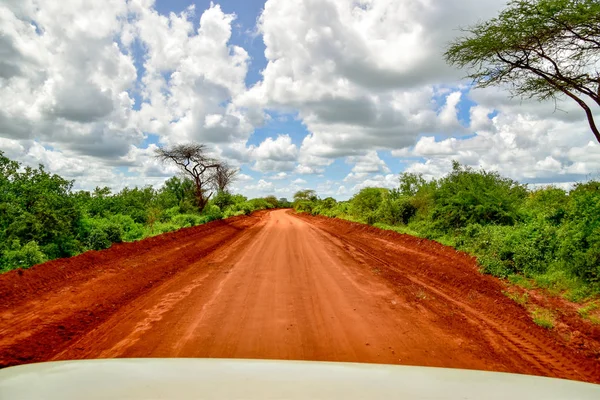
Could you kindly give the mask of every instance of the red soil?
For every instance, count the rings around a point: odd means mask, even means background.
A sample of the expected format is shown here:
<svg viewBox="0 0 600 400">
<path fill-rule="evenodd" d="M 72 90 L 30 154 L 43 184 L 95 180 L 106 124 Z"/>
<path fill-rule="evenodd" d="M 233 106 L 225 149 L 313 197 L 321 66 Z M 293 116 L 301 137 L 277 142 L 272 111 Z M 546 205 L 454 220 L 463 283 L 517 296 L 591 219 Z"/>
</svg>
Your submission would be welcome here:
<svg viewBox="0 0 600 400">
<path fill-rule="evenodd" d="M 594 350 L 600 341 L 593 330 L 583 331 L 589 347 L 564 340 L 564 335 L 536 326 L 524 309 L 503 295 L 504 283 L 492 277 L 479 274 L 475 260 L 452 249 L 429 241 L 339 220 L 295 215 L 289 211 L 281 210 L 215 222 L 134 243 L 115 245 L 111 249 L 47 263 L 22 272 L 14 271 L 0 276 L 0 366 L 50 360 L 122 357 L 225 357 L 344 361 L 419 365 L 504 371 L 600 382 L 600 362 Z"/>
</svg>

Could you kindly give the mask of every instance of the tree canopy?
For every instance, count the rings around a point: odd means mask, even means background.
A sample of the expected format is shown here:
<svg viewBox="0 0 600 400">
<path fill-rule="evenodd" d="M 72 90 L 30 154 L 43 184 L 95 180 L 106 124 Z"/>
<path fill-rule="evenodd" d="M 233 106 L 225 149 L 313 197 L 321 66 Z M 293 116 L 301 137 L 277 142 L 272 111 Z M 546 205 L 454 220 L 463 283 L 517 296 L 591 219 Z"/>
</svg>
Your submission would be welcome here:
<svg viewBox="0 0 600 400">
<path fill-rule="evenodd" d="M 478 88 L 506 84 L 514 96 L 543 100 L 554 99 L 563 95 L 572 99 L 584 110 L 590 127 L 598 142 L 600 142 L 600 133 L 594 119 L 594 108 L 600 106 L 600 74 L 598 67 L 600 44 L 600 3 L 596 0 L 511 0 L 505 10 L 497 17 L 464 29 L 469 34 L 452 42 L 444 56 L 450 64 L 469 69 L 469 76 Z"/>
<path fill-rule="evenodd" d="M 196 205 L 201 212 L 206 206 L 212 194 L 209 189 L 216 187 L 218 191 L 224 191 L 233 180 L 238 170 L 230 168 L 226 163 L 209 156 L 207 146 L 196 143 L 189 143 L 176 145 L 166 148 L 158 148 L 156 151 L 156 157 L 163 162 L 172 162 L 179 167 L 182 172 L 192 178 L 195 186 Z"/>
</svg>

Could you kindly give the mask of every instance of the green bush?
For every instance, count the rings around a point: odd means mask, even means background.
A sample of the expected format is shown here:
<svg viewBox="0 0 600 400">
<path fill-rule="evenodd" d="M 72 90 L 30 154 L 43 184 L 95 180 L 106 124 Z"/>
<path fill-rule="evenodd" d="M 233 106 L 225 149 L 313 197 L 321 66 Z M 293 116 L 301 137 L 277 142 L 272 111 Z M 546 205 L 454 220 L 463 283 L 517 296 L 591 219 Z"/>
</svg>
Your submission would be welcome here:
<svg viewBox="0 0 600 400">
<path fill-rule="evenodd" d="M 136 224 L 131 217 L 120 217 L 112 216 L 113 220 L 106 218 L 86 218 L 82 220 L 79 230 L 79 235 L 83 242 L 87 244 L 88 248 L 96 250 L 106 249 L 113 243 L 119 243 L 123 241 L 124 232 L 123 231 L 123 226 L 118 222 L 130 222 L 130 224 Z"/>
<path fill-rule="evenodd" d="M 112 243 L 109 239 L 105 231 L 98 227 L 93 227 L 88 234 L 87 239 L 87 244 L 88 248 L 95 250 L 99 250 L 106 249 L 110 247 Z"/>
<path fill-rule="evenodd" d="M 208 217 L 208 221 L 218 220 L 223 218 L 223 213 L 220 208 L 220 207 L 214 204 L 212 205 L 208 205 L 203 211 L 203 216 Z"/>
<path fill-rule="evenodd" d="M 337 202 L 333 199 L 319 200 L 314 193 L 302 192 L 294 204 L 297 210 L 361 222 L 438 241 L 470 253 L 476 256 L 484 272 L 503 277 L 521 274 L 536 281 L 538 285 L 579 301 L 585 297 L 600 292 L 600 182 L 595 181 L 579 184 L 570 192 L 551 187 L 530 191 L 523 185 L 492 172 L 474 170 L 454 162 L 452 171 L 442 179 L 427 182 L 418 174 L 400 174 L 398 189 L 367 188 L 360 191 L 347 202 Z"/>
<path fill-rule="evenodd" d="M 353 196 L 349 202 L 350 204 L 350 214 L 356 218 L 360 218 L 365 222 L 369 224 L 373 224 L 377 222 L 378 218 L 378 214 L 377 212 L 381 204 L 389 191 L 386 189 L 369 187 L 363 189 Z"/>
<path fill-rule="evenodd" d="M 230 208 L 229 208 L 224 212 L 223 216 L 224 214 L 223 218 L 227 218 L 235 216 L 243 215 L 246 213 L 242 210 L 234 210 Z"/>
<path fill-rule="evenodd" d="M 139 240 L 143 237 L 144 229 L 144 224 L 136 223 L 133 218 L 127 215 L 118 214 L 116 215 L 111 215 L 108 219 L 112 225 L 120 228 L 120 240 L 128 242 L 129 241 Z M 111 241 L 115 242 L 119 242 L 117 232 L 110 234 L 105 228 L 105 231 Z M 114 230 L 114 228 L 109 228 L 109 230 L 112 229 Z"/>
<path fill-rule="evenodd" d="M 392 198 L 394 197 L 386 194 L 375 213 L 375 218 L 377 222 L 393 225 L 403 224 L 404 225 L 408 224 L 411 219 L 416 215 L 417 209 L 412 203 L 410 198 L 406 197 Z"/>
<path fill-rule="evenodd" d="M 477 171 L 462 166 L 458 163 L 454 163 L 453 171 L 439 182 L 439 186 L 434 194 L 434 207 L 431 214 L 431 224 L 443 232 L 463 228 L 470 224 L 476 223 L 481 224 L 489 224 L 512 225 L 519 220 L 519 210 L 528 192 L 525 187 L 510 179 L 504 178 L 495 172 Z"/>
<path fill-rule="evenodd" d="M 16 240 L 12 242 L 11 249 L 5 252 L 2 258 L 4 259 L 2 270 L 10 270 L 18 268 L 28 268 L 34 265 L 43 263 L 48 259 L 40 249 L 38 245 L 35 241 L 31 241 L 20 247 L 20 243 Z"/>
<path fill-rule="evenodd" d="M 179 214 L 172 218 L 170 223 L 166 222 L 166 226 L 171 225 L 179 227 L 179 228 L 184 227 L 190 227 L 198 225 L 204 222 L 201 216 L 194 214 Z"/>
</svg>

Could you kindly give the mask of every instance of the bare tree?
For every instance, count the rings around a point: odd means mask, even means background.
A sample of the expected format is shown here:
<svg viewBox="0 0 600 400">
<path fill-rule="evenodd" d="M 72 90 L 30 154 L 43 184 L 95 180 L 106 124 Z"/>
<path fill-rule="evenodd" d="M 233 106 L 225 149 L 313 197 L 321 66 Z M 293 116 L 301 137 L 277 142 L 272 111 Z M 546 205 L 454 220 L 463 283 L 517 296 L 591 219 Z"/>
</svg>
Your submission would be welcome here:
<svg viewBox="0 0 600 400">
<path fill-rule="evenodd" d="M 239 169 L 231 167 L 230 165 L 225 162 L 222 162 L 215 172 L 214 180 L 213 184 L 215 189 L 219 192 L 224 191 L 234 182 L 239 172 Z"/>
<path fill-rule="evenodd" d="M 163 162 L 172 162 L 176 164 L 184 174 L 191 176 L 195 185 L 195 191 L 196 203 L 199 211 L 203 210 L 213 193 L 208 191 L 214 186 L 219 169 L 223 167 L 223 163 L 211 157 L 207 153 L 208 149 L 204 144 L 190 143 L 176 145 L 169 148 L 158 148 L 156 151 L 156 158 Z"/>
</svg>

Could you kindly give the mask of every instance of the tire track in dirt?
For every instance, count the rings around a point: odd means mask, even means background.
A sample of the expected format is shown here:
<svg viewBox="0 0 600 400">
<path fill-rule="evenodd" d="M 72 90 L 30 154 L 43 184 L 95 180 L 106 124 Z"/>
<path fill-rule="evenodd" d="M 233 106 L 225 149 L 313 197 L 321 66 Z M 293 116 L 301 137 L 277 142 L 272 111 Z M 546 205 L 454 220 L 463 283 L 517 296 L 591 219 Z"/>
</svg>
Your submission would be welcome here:
<svg viewBox="0 0 600 400">
<path fill-rule="evenodd" d="M 413 249 L 400 245 L 408 236 L 387 231 L 386 239 L 369 240 L 369 234 L 375 229 L 347 221 L 336 220 L 333 225 L 331 220 L 301 216 L 300 217 L 335 238 L 339 245 L 368 259 L 370 265 L 380 265 L 394 274 L 395 280 L 405 280 L 435 295 L 456 306 L 467 318 L 473 324 L 482 328 L 480 332 L 497 349 L 509 345 L 515 355 L 522 358 L 531 365 L 530 373 L 539 375 L 600 382 L 600 364 L 597 359 L 587 359 L 571 349 L 565 349 L 565 345 L 548 335 L 548 331 L 534 324 L 524 310 L 501 295 L 502 287 L 494 278 L 480 275 L 472 258 L 459 253 L 450 256 L 447 248 L 430 241 L 410 237 L 410 241 L 428 244 L 427 251 Z M 492 284 L 492 289 L 498 296 L 493 297 L 495 309 L 476 308 L 462 300 L 466 295 L 460 291 L 462 285 L 454 286 L 434 277 L 444 276 L 439 262 L 443 258 L 454 268 L 465 270 L 467 277 L 482 283 Z M 423 259 L 428 263 L 436 263 L 435 274 L 427 274 L 422 267 Z M 382 243 L 385 250 L 395 249 L 392 257 L 379 246 L 373 246 L 377 242 Z M 446 255 L 441 257 L 437 255 L 439 249 L 446 250 Z M 515 314 L 521 314 L 521 318 L 515 318 Z M 430 303 L 425 302 L 425 306 L 431 307 Z M 475 286 L 472 281 L 468 286 Z M 582 358 L 587 362 L 581 363 Z"/>
<path fill-rule="evenodd" d="M 0 367 L 47 360 L 102 323 L 121 308 L 184 270 L 258 223 L 264 213 L 258 213 L 252 217 L 234 218 L 185 229 L 133 243 L 120 244 L 103 251 L 91 251 L 76 257 L 52 261 L 32 268 L 26 271 L 12 271 L 0 276 Z"/>
</svg>

